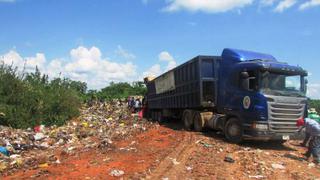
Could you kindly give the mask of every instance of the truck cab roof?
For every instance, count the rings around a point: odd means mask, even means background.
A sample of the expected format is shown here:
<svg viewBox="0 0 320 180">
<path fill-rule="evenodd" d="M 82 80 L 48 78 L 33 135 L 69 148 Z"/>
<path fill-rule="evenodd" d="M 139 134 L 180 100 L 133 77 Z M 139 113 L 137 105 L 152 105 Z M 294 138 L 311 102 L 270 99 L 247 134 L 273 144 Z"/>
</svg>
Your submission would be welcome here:
<svg viewBox="0 0 320 180">
<path fill-rule="evenodd" d="M 225 48 L 222 54 L 222 58 L 224 62 L 225 61 L 232 63 L 237 63 L 238 68 L 243 68 L 241 67 L 248 68 L 259 69 L 269 71 L 285 73 L 290 74 L 304 75 L 307 76 L 307 71 L 306 71 L 302 68 L 298 66 L 293 66 L 286 63 L 277 61 L 277 60 L 274 56 L 267 54 L 260 53 L 249 51 L 235 49 Z"/>
<path fill-rule="evenodd" d="M 275 57 L 272 56 L 272 55 L 255 52 L 243 50 L 227 48 L 223 50 L 222 54 L 222 58 L 224 59 L 228 59 L 236 61 L 243 61 L 262 59 L 261 60 L 277 61 Z"/>
</svg>

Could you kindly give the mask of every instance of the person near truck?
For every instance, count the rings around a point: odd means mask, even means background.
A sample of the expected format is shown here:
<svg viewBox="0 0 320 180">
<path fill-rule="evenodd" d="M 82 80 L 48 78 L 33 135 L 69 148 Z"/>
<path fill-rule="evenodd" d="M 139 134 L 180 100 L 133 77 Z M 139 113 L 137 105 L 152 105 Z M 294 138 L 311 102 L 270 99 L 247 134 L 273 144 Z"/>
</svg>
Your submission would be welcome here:
<svg viewBox="0 0 320 180">
<path fill-rule="evenodd" d="M 311 137 L 311 139 L 308 145 L 308 149 L 306 153 L 304 154 L 308 160 L 311 156 L 312 154 L 315 163 L 318 164 L 320 163 L 320 123 L 313 119 L 307 118 L 303 119 L 298 120 L 297 125 L 298 127 L 303 126 L 307 127 L 306 128 L 306 133 L 308 133 Z"/>
<path fill-rule="evenodd" d="M 316 120 L 319 124 L 320 122 L 320 117 L 315 109 L 316 108 L 311 108 L 307 111 L 308 113 L 307 117 L 311 119 Z M 303 142 L 302 141 L 301 146 L 306 147 L 307 147 L 308 143 L 310 142 L 311 138 L 310 134 L 306 132 L 305 138 Z"/>
</svg>

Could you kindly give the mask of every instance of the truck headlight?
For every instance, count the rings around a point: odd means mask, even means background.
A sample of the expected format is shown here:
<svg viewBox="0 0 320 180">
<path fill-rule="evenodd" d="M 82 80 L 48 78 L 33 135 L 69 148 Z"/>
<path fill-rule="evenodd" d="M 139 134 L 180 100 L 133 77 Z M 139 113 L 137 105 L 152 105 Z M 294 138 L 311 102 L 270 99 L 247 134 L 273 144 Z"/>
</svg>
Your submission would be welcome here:
<svg viewBox="0 0 320 180">
<path fill-rule="evenodd" d="M 268 124 L 253 124 L 253 128 L 260 130 L 268 130 Z"/>
</svg>

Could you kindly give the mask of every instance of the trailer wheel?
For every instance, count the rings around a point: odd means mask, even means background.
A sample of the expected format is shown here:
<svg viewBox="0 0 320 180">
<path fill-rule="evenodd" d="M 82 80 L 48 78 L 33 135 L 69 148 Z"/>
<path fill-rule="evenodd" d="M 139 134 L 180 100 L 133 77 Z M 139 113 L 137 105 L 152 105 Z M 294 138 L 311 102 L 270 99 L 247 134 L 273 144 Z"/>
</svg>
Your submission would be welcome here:
<svg viewBox="0 0 320 180">
<path fill-rule="evenodd" d="M 190 130 L 192 129 L 193 123 L 194 112 L 191 110 L 185 110 L 183 113 L 182 119 L 184 124 L 184 128 L 189 131 Z"/>
<path fill-rule="evenodd" d="M 200 112 L 195 112 L 195 114 L 193 118 L 194 128 L 195 131 L 197 132 L 201 132 L 203 130 L 205 123 L 204 119 L 201 117 Z"/>
<path fill-rule="evenodd" d="M 240 122 L 237 118 L 230 118 L 227 122 L 225 126 L 225 130 L 224 130 L 227 140 L 233 143 L 241 143 L 243 139 L 243 130 L 242 126 Z"/>
</svg>

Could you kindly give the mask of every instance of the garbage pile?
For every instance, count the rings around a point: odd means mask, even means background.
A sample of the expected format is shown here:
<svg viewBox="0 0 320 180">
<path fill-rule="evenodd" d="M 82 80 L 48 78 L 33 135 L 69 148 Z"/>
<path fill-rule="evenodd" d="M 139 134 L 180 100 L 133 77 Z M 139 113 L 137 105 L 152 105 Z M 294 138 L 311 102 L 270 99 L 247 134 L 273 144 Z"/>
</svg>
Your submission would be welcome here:
<svg viewBox="0 0 320 180">
<path fill-rule="evenodd" d="M 47 167 L 52 164 L 59 164 L 61 159 L 65 156 L 89 150 L 93 148 L 100 150 L 107 150 L 113 147 L 112 141 L 116 139 L 125 139 L 136 133 L 142 132 L 155 125 L 154 124 L 140 119 L 136 116 L 130 113 L 126 105 L 118 102 L 112 102 L 110 103 L 98 103 L 91 106 L 82 108 L 80 117 L 71 121 L 65 125 L 60 127 L 53 126 L 51 127 L 38 126 L 33 129 L 30 128 L 26 130 L 16 129 L 8 127 L 0 126 L 0 175 L 5 173 L 10 174 L 16 170 L 21 168 L 32 169 Z"/>
</svg>

